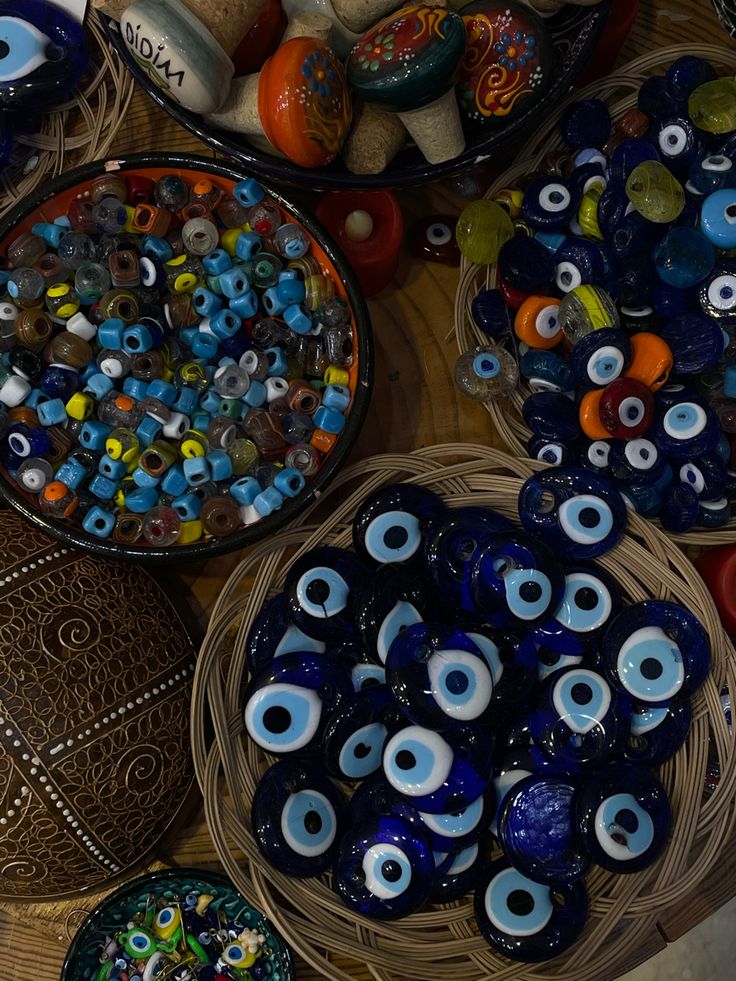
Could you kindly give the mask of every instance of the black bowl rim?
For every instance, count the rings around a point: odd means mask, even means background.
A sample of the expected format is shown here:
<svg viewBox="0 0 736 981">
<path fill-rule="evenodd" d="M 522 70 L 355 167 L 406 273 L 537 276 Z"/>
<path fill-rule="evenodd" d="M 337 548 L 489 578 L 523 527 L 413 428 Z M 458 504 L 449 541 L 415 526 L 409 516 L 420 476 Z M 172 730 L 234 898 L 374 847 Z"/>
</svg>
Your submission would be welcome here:
<svg viewBox="0 0 736 981">
<path fill-rule="evenodd" d="M 267 187 L 268 195 L 305 227 L 318 242 L 343 282 L 353 314 L 358 343 L 359 375 L 352 406 L 345 427 L 324 464 L 299 496 L 288 499 L 278 511 L 224 538 L 213 538 L 188 545 L 142 548 L 97 538 L 70 526 L 66 526 L 44 515 L 28 501 L 4 472 L 0 469 L 0 495 L 20 514 L 54 539 L 100 557 L 159 564 L 208 560 L 262 541 L 286 525 L 314 500 L 334 477 L 352 449 L 364 422 L 370 399 L 374 373 L 372 328 L 368 309 L 356 276 L 334 240 L 317 220 L 306 215 L 277 191 Z M 115 173 L 149 167 L 200 170 L 236 181 L 248 176 L 259 177 L 238 164 L 216 161 L 204 156 L 156 151 L 108 158 L 115 163 Z M 40 186 L 17 203 L 0 221 L 0 240 L 6 237 L 27 214 L 57 194 L 107 171 L 106 160 L 96 160 L 64 173 Z"/>
<path fill-rule="evenodd" d="M 291 948 L 281 936 L 278 930 L 268 917 L 252 904 L 232 882 L 227 876 L 219 872 L 185 866 L 157 870 L 143 874 L 121 884 L 118 888 L 104 897 L 87 915 L 70 943 L 61 968 L 60 981 L 68 981 L 68 973 L 71 969 L 83 931 L 91 919 L 101 913 L 107 905 L 122 893 L 132 888 L 142 886 L 146 883 L 154 884 L 160 881 L 168 879 L 175 875 L 196 876 L 205 880 L 209 880 L 218 885 L 228 885 L 240 896 L 242 900 L 261 916 L 271 932 L 280 940 L 290 970 L 292 981 L 296 976 L 295 964 Z"/>
<path fill-rule="evenodd" d="M 431 165 L 421 158 L 415 163 L 373 175 L 356 175 L 346 171 L 327 168 L 306 169 L 252 146 L 238 142 L 237 135 L 208 126 L 199 115 L 183 108 L 163 93 L 129 54 L 115 19 L 101 15 L 108 39 L 129 72 L 149 97 L 182 126 L 209 146 L 227 155 L 271 180 L 294 186 L 305 186 L 313 190 L 346 190 L 410 187 L 453 176 L 464 170 L 483 163 L 515 139 L 524 135 L 533 124 L 549 114 L 551 104 L 559 104 L 587 66 L 606 25 L 614 0 L 601 0 L 596 6 L 576 8 L 588 17 L 592 27 L 578 57 L 562 72 L 556 73 L 544 96 L 529 109 L 507 125 L 493 132 L 489 138 L 454 158 L 441 164 Z"/>
</svg>

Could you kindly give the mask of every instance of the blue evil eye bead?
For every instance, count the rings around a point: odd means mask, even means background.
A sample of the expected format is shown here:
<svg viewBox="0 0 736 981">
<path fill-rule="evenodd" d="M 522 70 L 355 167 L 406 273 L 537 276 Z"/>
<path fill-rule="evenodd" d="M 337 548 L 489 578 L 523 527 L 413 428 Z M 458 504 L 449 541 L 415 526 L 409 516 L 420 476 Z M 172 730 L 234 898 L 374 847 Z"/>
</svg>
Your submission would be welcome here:
<svg viewBox="0 0 736 981">
<path fill-rule="evenodd" d="M 648 137 L 658 152 L 662 161 L 674 174 L 683 175 L 688 173 L 693 162 L 702 152 L 701 146 L 692 123 L 686 116 L 676 115 L 663 118 L 656 121 L 649 130 Z"/>
<path fill-rule="evenodd" d="M 408 484 L 396 484 L 384 488 L 366 499 L 358 510 L 353 523 L 353 544 L 359 555 L 380 564 L 392 562 L 403 563 L 420 558 L 423 534 L 430 520 L 444 513 L 447 508 L 440 497 L 424 487 Z"/>
<path fill-rule="evenodd" d="M 46 111 L 51 105 L 63 100 L 75 87 L 87 65 L 86 42 L 82 25 L 56 6 L 36 0 L 16 0 L 3 4 L 0 20 L 0 39 L 4 53 L 0 66 L 0 108 L 7 111 L 31 112 L 37 110 Z"/>
<path fill-rule="evenodd" d="M 368 815 L 375 817 L 397 817 L 414 828 L 418 835 L 425 837 L 430 842 L 427 830 L 417 810 L 409 800 L 396 792 L 387 782 L 382 773 L 369 778 L 357 786 L 349 803 L 349 816 L 352 824 L 358 824 Z"/>
<path fill-rule="evenodd" d="M 313 653 L 289 653 L 265 664 L 252 678 L 245 692 L 244 707 L 245 726 L 250 737 L 262 748 L 274 755 L 284 755 L 316 751 L 320 746 L 329 713 L 339 707 L 340 701 L 354 691 L 351 680 L 344 666 L 336 659 Z"/>
<path fill-rule="evenodd" d="M 563 653 L 581 653 L 595 643 L 610 620 L 619 612 L 621 605 L 621 592 L 615 580 L 600 567 L 582 566 L 567 566 L 565 572 L 565 588 L 562 600 L 551 621 L 547 621 L 533 632 L 535 641 Z"/>
<path fill-rule="evenodd" d="M 324 653 L 326 646 L 324 642 L 311 638 L 288 620 L 288 609 L 285 595 L 280 593 L 265 602 L 253 622 L 246 640 L 246 660 L 249 672 L 253 673 L 272 659 L 286 653 L 299 652 Z"/>
<path fill-rule="evenodd" d="M 487 827 L 490 819 L 495 812 L 496 806 L 496 794 L 492 781 L 482 796 L 466 806 L 450 813 L 436 814 L 417 812 L 434 850 L 441 852 L 456 852 L 479 840 Z"/>
<path fill-rule="evenodd" d="M 665 74 L 667 89 L 671 97 L 684 104 L 695 89 L 704 83 L 717 79 L 717 73 L 711 64 L 705 59 L 692 55 L 686 55 L 675 60 L 670 66 Z"/>
<path fill-rule="evenodd" d="M 611 286 L 615 287 L 615 278 L 612 271 L 610 257 L 605 253 L 603 244 L 572 236 L 554 254 L 554 281 L 560 292 L 564 294 L 581 285 L 600 285 L 611 292 Z"/>
<path fill-rule="evenodd" d="M 407 798 L 419 811 L 437 814 L 452 812 L 466 807 L 483 794 L 488 787 L 492 766 L 490 737 L 479 727 L 459 726 L 443 734 L 413 724 L 402 729 L 391 737 L 384 748 L 383 771 L 386 779 L 393 789 Z"/>
<path fill-rule="evenodd" d="M 687 289 L 700 283 L 715 267 L 715 251 L 713 246 L 701 232 L 692 228 L 672 227 L 654 250 L 653 257 L 658 276 L 664 283 L 679 289 Z"/>
<path fill-rule="evenodd" d="M 321 772 L 320 768 L 300 760 L 281 760 L 270 767 L 259 781 L 254 794 L 251 809 L 251 824 L 254 838 L 260 851 L 272 867 L 283 873 L 297 877 L 310 877 L 326 871 L 333 863 L 336 857 L 341 837 L 347 829 L 347 804 L 340 790 Z"/>
<path fill-rule="evenodd" d="M 633 212 L 623 217 L 613 233 L 611 240 L 611 249 L 616 263 L 620 266 L 629 266 L 647 262 L 652 251 L 661 238 L 662 231 L 660 227 L 649 221 L 637 212 Z"/>
<path fill-rule="evenodd" d="M 350 636 L 344 640 L 330 646 L 326 652 L 327 656 L 334 656 L 342 663 L 349 673 L 352 681 L 354 690 L 358 691 L 372 686 L 385 684 L 385 670 L 368 652 L 356 636 Z"/>
<path fill-rule="evenodd" d="M 568 464 L 575 462 L 578 448 L 576 444 L 569 445 L 556 441 L 547 440 L 542 437 L 534 436 L 527 441 L 527 451 L 530 458 L 539 460 L 553 466 Z"/>
<path fill-rule="evenodd" d="M 531 744 L 527 725 L 523 731 L 529 744 L 498 747 L 497 743 L 492 774 L 492 781 L 497 803 L 496 812 L 489 825 L 489 829 L 494 836 L 498 837 L 498 824 L 503 807 L 509 794 L 518 783 L 526 778 L 535 774 L 562 774 L 564 771 L 545 758 L 539 750 Z M 518 734 L 513 728 L 511 739 L 517 738 Z M 507 733 L 502 731 L 501 736 L 505 737 Z"/>
<path fill-rule="evenodd" d="M 498 822 L 498 836 L 505 855 L 520 872 L 536 882 L 551 884 L 574 882 L 584 874 L 589 864 L 589 859 L 575 825 L 574 810 L 575 785 L 566 778 L 549 775 L 532 775 L 518 782 L 506 796 Z"/>
<path fill-rule="evenodd" d="M 650 866 L 659 856 L 665 847 L 671 826 L 671 807 L 666 791 L 656 776 L 648 769 L 625 762 L 618 762 L 610 765 L 585 780 L 579 790 L 576 802 L 576 819 L 587 848 L 596 864 L 610 872 L 627 874 L 640 871 Z"/>
<path fill-rule="evenodd" d="M 548 440 L 569 443 L 580 437 L 581 433 L 578 410 L 574 402 L 564 394 L 552 391 L 535 392 L 525 399 L 522 410 L 524 421 L 532 433 Z"/>
<path fill-rule="evenodd" d="M 731 519 L 731 509 L 729 499 L 725 497 L 721 497 L 711 501 L 699 500 L 699 509 L 697 523 L 698 526 L 706 528 L 713 528 L 722 527 L 728 524 Z"/>
<path fill-rule="evenodd" d="M 333 873 L 333 887 L 345 905 L 355 912 L 372 919 L 387 920 L 397 919 L 417 911 L 426 903 L 430 893 L 435 871 L 435 861 L 427 840 L 408 823 L 397 817 L 379 817 L 370 818 L 354 825 L 342 840 Z"/>
<path fill-rule="evenodd" d="M 601 232 L 608 243 L 612 243 L 614 235 L 628 213 L 632 209 L 625 188 L 625 182 L 620 180 L 611 180 L 603 191 L 598 204 L 598 221 Z"/>
<path fill-rule="evenodd" d="M 652 438 L 659 449 L 669 457 L 678 460 L 692 459 L 703 453 L 714 451 L 718 442 L 721 430 L 718 418 L 710 408 L 700 401 L 682 400 L 659 412 L 652 430 Z"/>
<path fill-rule="evenodd" d="M 524 220 L 533 227 L 547 231 L 565 229 L 576 215 L 580 204 L 581 192 L 573 182 L 555 176 L 538 178 L 531 183 L 524 193 L 521 212 Z"/>
<path fill-rule="evenodd" d="M 703 312 L 717 320 L 730 322 L 736 320 L 736 264 L 728 263 L 717 266 L 710 275 L 701 285 L 698 290 L 698 301 Z"/>
<path fill-rule="evenodd" d="M 627 484 L 648 484 L 657 482 L 662 479 L 668 466 L 665 457 L 651 440 L 643 437 L 627 441 L 615 440 L 610 443 L 609 465 L 610 475 L 614 480 Z"/>
<path fill-rule="evenodd" d="M 629 729 L 629 700 L 613 689 L 602 675 L 588 668 L 573 666 L 551 674 L 540 686 L 529 719 L 530 734 L 535 744 L 544 755 L 571 774 L 594 768 L 618 755 L 624 747 Z"/>
<path fill-rule="evenodd" d="M 579 650 L 579 644 L 569 645 L 566 652 L 544 644 L 544 638 L 540 637 L 538 649 L 538 681 L 542 681 L 555 672 L 567 667 L 577 666 L 583 663 L 583 654 L 570 653 L 570 651 Z"/>
<path fill-rule="evenodd" d="M 448 903 L 458 900 L 476 888 L 487 870 L 490 860 L 491 848 L 489 836 L 485 835 L 480 841 L 468 846 L 460 851 L 450 853 L 449 860 L 441 873 L 437 871 L 434 878 L 429 899 L 433 904 Z"/>
<path fill-rule="evenodd" d="M 629 339 L 624 332 L 616 328 L 604 327 L 586 335 L 572 348 L 571 359 L 573 375 L 576 385 L 588 387 L 604 387 L 617 378 L 628 368 L 631 360 L 631 347 Z"/>
<path fill-rule="evenodd" d="M 719 323 L 714 319 L 702 313 L 684 313 L 672 319 L 659 330 L 659 335 L 671 349 L 673 356 L 673 372 L 679 375 L 700 375 L 704 372 L 717 366 L 723 355 L 727 340 Z"/>
<path fill-rule="evenodd" d="M 626 525 L 626 510 L 620 496 L 608 482 L 586 470 L 572 467 L 548 469 L 528 479 L 519 492 L 518 506 L 521 522 L 526 531 L 538 535 L 559 556 L 567 559 L 584 561 L 598 556 L 614 547 L 623 535 Z"/>
<path fill-rule="evenodd" d="M 509 309 L 500 291 L 496 289 L 480 290 L 471 301 L 471 316 L 474 323 L 485 336 L 492 340 L 501 340 L 511 332 L 511 318 Z"/>
<path fill-rule="evenodd" d="M 517 235 L 502 244 L 498 258 L 498 274 L 504 283 L 516 290 L 528 294 L 546 295 L 555 273 L 555 262 L 552 255 L 544 245 L 533 237 Z"/>
<path fill-rule="evenodd" d="M 659 600 L 648 600 L 629 606 L 610 623 L 604 636 L 601 650 L 603 667 L 612 685 L 627 693 L 634 701 L 650 705 L 665 705 L 679 693 L 691 696 L 704 681 L 710 667 L 710 646 L 705 630 L 693 614 L 678 604 Z"/>
<path fill-rule="evenodd" d="M 424 620 L 430 605 L 428 585 L 418 576 L 407 576 L 404 567 L 390 563 L 378 567 L 366 582 L 357 600 L 356 625 L 366 650 L 380 663 L 385 663 L 391 645 L 398 635 L 411 625 L 420 623 Z"/>
<path fill-rule="evenodd" d="M 611 131 L 611 119 L 609 111 L 605 103 L 597 99 L 575 101 L 569 104 L 562 114 L 559 125 L 562 139 L 568 148 L 575 151 L 588 147 L 602 148 L 607 142 Z"/>
<path fill-rule="evenodd" d="M 736 249 L 736 188 L 728 187 L 712 193 L 706 197 L 701 206 L 700 227 L 703 234 L 715 247 L 724 250 Z"/>
<path fill-rule="evenodd" d="M 579 457 L 580 465 L 585 469 L 593 472 L 603 478 L 609 478 L 611 474 L 610 458 L 612 441 L 604 440 L 583 441 Z"/>
<path fill-rule="evenodd" d="M 343 700 L 338 708 L 331 714 L 323 736 L 322 755 L 325 767 L 329 774 L 342 780 L 361 780 L 380 770 L 384 746 L 388 736 L 405 724 L 405 720 L 393 702 L 389 690 L 384 685 L 375 685 L 359 691 Z"/>
<path fill-rule="evenodd" d="M 471 577 L 472 594 L 477 608 L 495 625 L 503 626 L 508 622 L 530 625 L 541 621 L 558 607 L 564 588 L 564 574 L 561 566 L 554 554 L 548 547 L 521 530 L 498 533 L 480 545 L 474 556 Z"/>
<path fill-rule="evenodd" d="M 584 882 L 579 880 L 571 884 L 557 884 L 552 886 L 534 882 L 526 877 L 504 858 L 493 863 L 488 873 L 476 889 L 474 899 L 474 911 L 477 924 L 486 941 L 492 949 L 513 961 L 531 963 L 542 962 L 557 956 L 571 947 L 581 934 L 587 921 L 588 900 Z"/>
<path fill-rule="evenodd" d="M 651 76 L 642 83 L 637 94 L 637 105 L 642 112 L 651 118 L 657 118 L 665 116 L 685 107 L 688 100 L 676 97 L 665 77 L 661 76 Z"/>
<path fill-rule="evenodd" d="M 493 683 L 492 707 L 494 722 L 501 726 L 509 716 L 515 712 L 520 702 L 526 699 L 536 679 L 537 663 L 536 647 L 531 637 L 523 632 L 496 629 L 479 617 L 466 616 L 458 619 L 458 625 L 479 648 L 491 672 Z"/>
<path fill-rule="evenodd" d="M 565 358 L 556 352 L 547 350 L 531 348 L 522 355 L 519 364 L 520 374 L 527 379 L 529 388 L 534 392 L 545 391 L 565 392 L 571 390 L 574 386 L 570 362 Z"/>
<path fill-rule="evenodd" d="M 690 168 L 689 183 L 699 194 L 708 195 L 723 188 L 736 186 L 736 168 L 731 157 L 723 153 L 716 153 L 707 155 L 695 160 Z"/>
<path fill-rule="evenodd" d="M 457 386 L 465 395 L 477 401 L 486 402 L 501 399 L 514 391 L 518 384 L 519 373 L 516 359 L 506 350 L 497 346 L 484 345 L 464 353 L 457 359 L 454 369 L 454 379 Z"/>
<path fill-rule="evenodd" d="M 511 522 L 501 514 L 491 509 L 476 507 L 451 509 L 432 521 L 426 531 L 423 549 L 424 569 L 444 607 L 454 612 L 458 610 L 475 611 L 475 605 L 471 588 L 472 557 L 478 545 L 497 532 L 513 529 Z"/>
<path fill-rule="evenodd" d="M 684 743 L 688 734 L 692 713 L 689 699 L 683 696 L 677 696 L 666 706 L 654 706 L 636 703 L 632 707 L 631 728 L 624 754 L 627 761 L 648 766 L 657 766 L 673 755 Z"/>
<path fill-rule="evenodd" d="M 311 637 L 326 641 L 337 639 L 354 630 L 353 621 L 358 592 L 367 579 L 368 571 L 353 553 L 343 549 L 328 547 L 314 548 L 296 561 L 289 571 L 284 585 L 290 620 Z"/>
<path fill-rule="evenodd" d="M 699 498 L 707 500 L 712 500 L 721 496 L 726 488 L 727 472 L 726 464 L 717 453 L 704 453 L 694 460 L 683 463 L 680 467 L 678 473 L 680 481 L 693 489 Z"/>
<path fill-rule="evenodd" d="M 490 710 L 493 687 L 491 671 L 477 645 L 461 631 L 453 627 L 436 624 L 420 623 L 405 629 L 394 641 L 389 651 L 386 667 L 387 681 L 393 695 L 407 717 L 417 724 L 440 729 L 470 722 L 489 723 L 492 716 Z"/>
<path fill-rule="evenodd" d="M 643 517 L 657 517 L 661 510 L 663 499 L 663 491 L 655 484 L 626 484 L 618 484 L 622 498 L 628 509 Z"/>
<path fill-rule="evenodd" d="M 645 139 L 633 138 L 622 142 L 614 149 L 609 162 L 609 181 L 627 181 L 632 171 L 640 164 L 649 161 L 659 161 L 659 154 L 655 147 Z"/>
</svg>

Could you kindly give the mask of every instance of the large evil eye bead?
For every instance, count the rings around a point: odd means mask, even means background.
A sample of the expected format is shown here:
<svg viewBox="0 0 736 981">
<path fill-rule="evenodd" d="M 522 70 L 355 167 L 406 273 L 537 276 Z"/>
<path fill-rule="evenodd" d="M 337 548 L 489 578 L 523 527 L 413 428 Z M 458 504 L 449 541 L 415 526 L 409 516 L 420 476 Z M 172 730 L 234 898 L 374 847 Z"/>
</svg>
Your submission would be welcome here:
<svg viewBox="0 0 736 981">
<path fill-rule="evenodd" d="M 293 564 L 284 584 L 290 618 L 294 624 L 310 636 L 322 641 L 330 641 L 351 632 L 353 628 L 353 614 L 357 593 L 367 579 L 368 573 L 363 564 L 349 551 L 330 547 L 312 549 Z"/>
<path fill-rule="evenodd" d="M 380 564 L 389 563 L 406 563 L 420 554 L 424 530 L 431 519 L 443 514 L 446 509 L 443 500 L 426 488 L 409 484 L 397 484 L 385 488 L 367 498 L 358 510 L 353 523 L 353 543 L 358 554 Z"/>
<path fill-rule="evenodd" d="M 548 440 L 570 443 L 581 435 L 578 410 L 574 402 L 562 393 L 550 391 L 535 392 L 525 399 L 522 409 L 522 415 L 526 424 L 533 433 Z"/>
<path fill-rule="evenodd" d="M 604 387 L 618 378 L 629 365 L 631 358 L 631 347 L 628 337 L 621 331 L 615 328 L 602 328 L 586 335 L 573 347 L 571 358 L 575 381 L 578 385 Z"/>
<path fill-rule="evenodd" d="M 710 645 L 704 629 L 696 617 L 682 606 L 667 601 L 651 600 L 634 604 L 614 618 L 606 630 L 602 645 L 602 661 L 607 675 L 612 683 L 630 695 L 635 701 L 651 705 L 663 705 L 679 693 L 690 695 L 698 689 L 707 675 L 710 664 Z"/>
<path fill-rule="evenodd" d="M 688 735 L 692 714 L 689 698 L 677 695 L 667 706 L 655 706 L 637 703 L 632 706 L 630 733 L 624 755 L 628 761 L 649 766 L 657 766 L 674 754 L 684 743 Z"/>
<path fill-rule="evenodd" d="M 701 308 L 708 315 L 716 319 L 727 320 L 736 317 L 736 266 L 730 264 L 716 267 L 699 288 L 698 297 Z"/>
<path fill-rule="evenodd" d="M 342 699 L 353 692 L 352 682 L 344 666 L 335 659 L 312 653 L 289 653 L 268 663 L 253 676 L 245 694 L 245 726 L 250 737 L 265 750 L 275 755 L 312 751 L 320 744 L 328 710 L 336 708 Z"/>
<path fill-rule="evenodd" d="M 395 640 L 390 649 L 386 665 L 387 680 L 395 699 L 409 718 L 420 725 L 442 728 L 457 723 L 490 721 L 489 716 L 493 686 L 492 674 L 481 651 L 475 643 L 461 631 L 453 627 L 423 623 L 409 627 Z"/>
<path fill-rule="evenodd" d="M 310 637 L 296 626 L 288 621 L 288 610 L 286 596 L 280 593 L 265 602 L 254 620 L 246 640 L 246 661 L 251 674 L 275 657 L 292 652 L 308 652 L 323 653 L 326 649 L 325 643 Z"/>
<path fill-rule="evenodd" d="M 486 833 L 481 840 L 464 848 L 460 851 L 451 853 L 449 865 L 435 875 L 430 896 L 430 903 L 437 904 L 454 902 L 475 889 L 485 874 L 488 866 L 491 850 L 490 838 Z"/>
<path fill-rule="evenodd" d="M 496 793 L 492 782 L 483 795 L 466 806 L 450 813 L 438 814 L 419 812 L 420 820 L 430 838 L 434 851 L 455 852 L 478 840 L 487 826 L 496 806 Z"/>
<path fill-rule="evenodd" d="M 498 822 L 498 835 L 505 854 L 517 869 L 535 881 L 552 884 L 573 882 L 584 874 L 589 863 L 583 843 L 575 827 L 573 804 L 575 791 L 575 784 L 562 777 L 533 775 L 518 782 L 505 798 Z"/>
<path fill-rule="evenodd" d="M 648 867 L 659 857 L 666 844 L 671 824 L 671 812 L 669 800 L 663 786 L 654 774 L 646 768 L 623 762 L 612 764 L 587 778 L 579 789 L 576 801 L 576 819 L 587 847 L 595 862 L 608 871 L 618 873 L 634 873 Z"/>
<path fill-rule="evenodd" d="M 405 568 L 400 565 L 387 564 L 378 567 L 366 582 L 359 595 L 356 607 L 356 624 L 366 650 L 378 662 L 385 663 L 390 646 L 396 637 L 410 625 L 422 622 L 428 609 L 428 588 L 419 576 L 407 576 Z"/>
<path fill-rule="evenodd" d="M 532 881 L 510 865 L 506 858 L 493 863 L 487 876 L 475 890 L 474 909 L 478 927 L 492 949 L 512 960 L 523 962 L 540 962 L 553 958 L 571 947 L 583 931 L 588 916 L 588 900 L 583 880 L 552 886 Z"/>
<path fill-rule="evenodd" d="M 515 632 L 496 629 L 479 617 L 466 617 L 458 621 L 464 632 L 480 649 L 491 672 L 493 683 L 492 709 L 495 723 L 499 726 L 516 708 L 520 699 L 525 699 L 535 680 L 537 671 L 537 658 L 536 647 L 532 638 L 526 631 Z"/>
<path fill-rule="evenodd" d="M 525 221 L 534 227 L 545 230 L 564 229 L 577 214 L 581 196 L 579 188 L 573 183 L 557 177 L 542 177 L 533 181 L 525 191 L 522 203 L 522 215 Z"/>
<path fill-rule="evenodd" d="M 281 760 L 269 768 L 258 783 L 252 800 L 251 819 L 254 838 L 262 854 L 275 869 L 285 874 L 301 877 L 317 875 L 329 868 L 335 859 L 340 839 L 347 826 L 347 806 L 341 791 L 315 766 L 295 760 Z"/>
<path fill-rule="evenodd" d="M 577 634 L 596 635 L 619 610 L 621 603 L 620 590 L 612 577 L 600 569 L 578 567 L 567 571 L 565 578 L 565 589 L 563 598 L 554 616 L 556 620 L 569 630 Z"/>
<path fill-rule="evenodd" d="M 322 756 L 327 772 L 341 780 L 362 780 L 381 768 L 384 745 L 389 735 L 405 724 L 386 687 L 382 685 L 369 687 L 344 699 L 338 708 L 331 713 L 324 734 L 322 744 Z"/>
<path fill-rule="evenodd" d="M 357 913 L 374 919 L 393 920 L 410 914 L 421 908 L 429 897 L 435 870 L 434 856 L 427 840 L 410 824 L 400 818 L 379 816 L 365 819 L 352 827 L 342 840 L 333 875 L 333 887 L 347 907 Z"/>
<path fill-rule="evenodd" d="M 518 506 L 522 524 L 528 532 L 536 534 L 561 557 L 568 559 L 591 559 L 611 549 L 623 535 L 626 525 L 626 509 L 621 497 L 609 483 L 589 471 L 572 467 L 551 468 L 528 479 L 519 493 Z"/>
<path fill-rule="evenodd" d="M 353 824 L 361 823 L 367 815 L 375 816 L 397 817 L 413 826 L 418 834 L 427 836 L 427 830 L 417 810 L 409 800 L 401 795 L 390 786 L 382 774 L 376 774 L 357 786 L 349 803 L 349 817 Z"/>
</svg>

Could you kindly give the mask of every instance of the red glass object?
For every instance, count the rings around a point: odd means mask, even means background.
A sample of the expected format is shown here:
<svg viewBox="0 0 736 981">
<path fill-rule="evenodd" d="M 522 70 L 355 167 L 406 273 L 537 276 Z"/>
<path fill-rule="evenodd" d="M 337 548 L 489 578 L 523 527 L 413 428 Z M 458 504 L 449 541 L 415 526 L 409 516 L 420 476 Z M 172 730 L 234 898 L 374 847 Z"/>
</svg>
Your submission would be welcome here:
<svg viewBox="0 0 736 981">
<path fill-rule="evenodd" d="M 232 59 L 235 69 L 235 77 L 258 73 L 267 59 L 277 48 L 288 23 L 288 18 L 282 8 L 280 0 L 268 0 L 255 24 L 242 40 L 232 55 Z"/>
<path fill-rule="evenodd" d="M 529 298 L 530 294 L 514 288 L 498 276 L 497 287 L 507 305 L 513 309 L 518 310 L 527 299 Z"/>
<path fill-rule="evenodd" d="M 736 545 L 725 545 L 707 549 L 695 562 L 695 565 L 711 594 L 726 632 L 732 637 L 736 636 Z"/>
<path fill-rule="evenodd" d="M 372 296 L 384 289 L 391 281 L 395 274 L 404 231 L 403 216 L 397 200 L 391 192 L 383 190 L 370 191 L 339 191 L 325 194 L 317 205 L 316 216 L 327 228 L 345 254 L 357 276 L 365 296 Z M 349 215 L 356 210 L 366 211 L 373 219 L 373 229 L 364 241 L 352 241 L 345 232 L 345 222 Z"/>
<path fill-rule="evenodd" d="M 642 383 L 630 378 L 619 378 L 605 388 L 600 398 L 599 409 L 600 421 L 609 434 L 617 439 L 630 440 L 643 436 L 651 427 L 654 410 L 654 397 L 650 389 Z"/>
<path fill-rule="evenodd" d="M 128 192 L 127 203 L 134 207 L 138 204 L 150 202 L 153 197 L 153 193 L 154 181 L 142 175 L 133 175 L 126 176 L 125 180 Z"/>
<path fill-rule="evenodd" d="M 639 8 L 639 0 L 614 0 L 605 29 L 591 58 L 586 69 L 577 82 L 577 88 L 586 85 L 611 73 L 619 53 L 630 31 L 637 16 Z"/>
</svg>

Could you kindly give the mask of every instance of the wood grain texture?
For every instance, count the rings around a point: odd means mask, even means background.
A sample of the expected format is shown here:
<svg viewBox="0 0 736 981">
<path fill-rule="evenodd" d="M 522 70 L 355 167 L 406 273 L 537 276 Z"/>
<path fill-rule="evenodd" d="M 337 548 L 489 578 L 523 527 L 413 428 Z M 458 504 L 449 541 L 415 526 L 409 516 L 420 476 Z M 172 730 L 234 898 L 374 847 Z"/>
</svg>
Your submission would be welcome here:
<svg viewBox="0 0 736 981">
<path fill-rule="evenodd" d="M 457 350 L 447 337 L 452 324 L 456 271 L 440 265 L 417 262 L 404 253 L 390 287 L 369 302 L 375 338 L 375 389 L 366 425 L 352 452 L 353 461 L 377 452 L 401 452 L 439 442 L 460 440 L 501 446 L 482 407 L 457 396 L 450 377 Z M 24 905 L 0 911 L 0 981 L 57 981 L 67 944 L 65 920 L 70 907 L 93 905 L 93 896 L 82 901 L 53 908 Z M 708 0 L 641 0 L 641 11 L 619 59 L 620 65 L 657 45 L 680 43 L 696 38 L 726 45 L 734 43 L 720 26 Z M 736 892 L 736 845 L 725 855 L 716 875 L 710 877 L 676 910 L 663 912 L 657 930 L 642 939 L 638 960 L 643 961 L 716 910 Z M 174 123 L 139 90 L 114 143 L 114 155 L 155 150 L 194 152 L 211 158 L 215 154 Z M 160 863 L 217 868 L 218 862 L 200 808 L 194 806 L 160 846 L 153 862 L 141 868 L 154 868 Z M 463 203 L 448 183 L 399 193 L 406 224 L 430 213 L 457 212 Z M 185 578 L 204 608 L 209 610 L 222 585 L 241 557 L 236 554 L 186 569 Z M 304 963 L 298 966 L 300 981 L 316 981 L 318 975 Z M 369 978 L 365 967 L 349 966 L 355 979 Z M 287 192 L 287 196 L 309 207 L 309 195 Z M 498 162 L 499 170 L 509 165 L 508 156 Z"/>
</svg>

